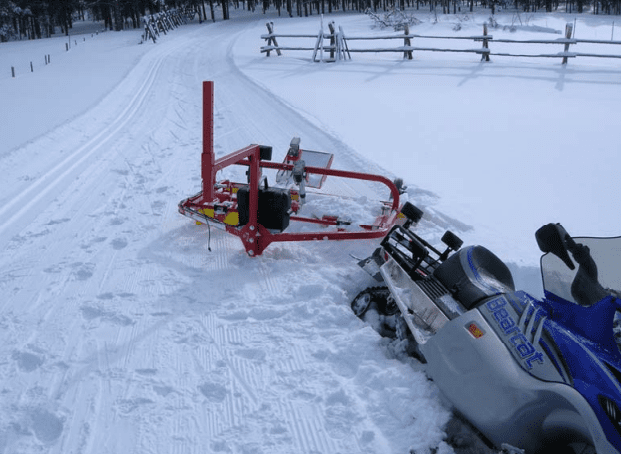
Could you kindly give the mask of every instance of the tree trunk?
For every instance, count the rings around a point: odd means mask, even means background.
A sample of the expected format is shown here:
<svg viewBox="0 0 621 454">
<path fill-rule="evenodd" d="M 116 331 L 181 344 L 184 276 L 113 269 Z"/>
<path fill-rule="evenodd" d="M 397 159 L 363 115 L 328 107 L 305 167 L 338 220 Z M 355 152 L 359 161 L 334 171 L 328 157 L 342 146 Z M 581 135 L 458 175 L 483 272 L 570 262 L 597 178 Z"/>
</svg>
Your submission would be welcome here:
<svg viewBox="0 0 621 454">
<path fill-rule="evenodd" d="M 210 6 L 210 11 L 212 22 L 214 22 L 216 21 L 215 16 L 213 0 L 209 0 Z"/>
</svg>

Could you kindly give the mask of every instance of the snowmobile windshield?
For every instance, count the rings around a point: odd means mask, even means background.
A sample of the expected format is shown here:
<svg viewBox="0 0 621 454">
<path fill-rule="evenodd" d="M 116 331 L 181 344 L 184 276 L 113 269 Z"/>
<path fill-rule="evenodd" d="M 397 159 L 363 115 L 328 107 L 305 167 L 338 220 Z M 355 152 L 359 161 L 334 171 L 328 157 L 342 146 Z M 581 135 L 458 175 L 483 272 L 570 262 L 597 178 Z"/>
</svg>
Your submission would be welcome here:
<svg viewBox="0 0 621 454">
<path fill-rule="evenodd" d="M 568 250 L 570 258 L 574 265 L 573 270 L 562 260 L 555 255 L 550 253 L 543 255 L 541 261 L 544 290 L 568 301 L 587 307 L 593 305 L 610 294 L 621 299 L 621 236 L 612 238 L 573 238 L 575 244 Z"/>
</svg>

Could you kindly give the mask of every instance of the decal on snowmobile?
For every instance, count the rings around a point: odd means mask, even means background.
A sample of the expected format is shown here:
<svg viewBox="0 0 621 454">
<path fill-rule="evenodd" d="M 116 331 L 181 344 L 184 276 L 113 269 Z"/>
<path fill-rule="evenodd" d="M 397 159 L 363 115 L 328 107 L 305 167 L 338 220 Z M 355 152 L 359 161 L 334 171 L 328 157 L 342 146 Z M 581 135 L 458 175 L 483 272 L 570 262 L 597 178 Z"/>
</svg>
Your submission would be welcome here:
<svg viewBox="0 0 621 454">
<path fill-rule="evenodd" d="M 489 321 L 493 319 L 494 323 L 501 329 L 498 332 L 503 342 L 520 362 L 530 371 L 533 367 L 533 363 L 545 364 L 544 355 L 536 349 L 521 330 L 511 313 L 513 310 L 504 296 L 500 296 L 489 301 L 483 306 L 488 311 L 482 310 L 484 317 Z M 534 313 L 531 319 L 534 322 L 538 314 Z"/>
<path fill-rule="evenodd" d="M 473 322 L 471 322 L 466 325 L 466 328 L 471 335 L 476 339 L 479 339 L 484 336 L 485 333 Z"/>
</svg>

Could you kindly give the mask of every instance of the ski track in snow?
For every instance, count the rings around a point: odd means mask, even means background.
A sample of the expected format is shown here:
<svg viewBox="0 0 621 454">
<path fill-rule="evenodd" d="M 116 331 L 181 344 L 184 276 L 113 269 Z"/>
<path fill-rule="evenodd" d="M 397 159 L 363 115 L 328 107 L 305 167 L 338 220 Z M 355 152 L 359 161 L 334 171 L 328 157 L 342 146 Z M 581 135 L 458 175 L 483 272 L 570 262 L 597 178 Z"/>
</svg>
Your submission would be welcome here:
<svg viewBox="0 0 621 454">
<path fill-rule="evenodd" d="M 166 453 L 232 452 L 241 453 L 407 453 L 410 447 L 423 450 L 439 445 L 449 413 L 440 402 L 434 387 L 414 365 L 392 359 L 375 332 L 350 313 L 349 300 L 370 282 L 348 254 L 363 255 L 373 249 L 374 242 L 274 244 L 259 259 L 248 258 L 238 239 L 211 228 L 211 252 L 207 251 L 208 231 L 177 214 L 177 203 L 200 188 L 201 81 L 215 80 L 215 143 L 218 156 L 256 142 L 274 145 L 274 160 L 281 161 L 292 136 L 301 135 L 303 147 L 335 152 L 335 168 L 370 171 L 378 169 L 249 80 L 234 65 L 230 53 L 236 38 L 248 24 L 238 22 L 180 29 L 154 46 L 106 99 L 85 114 L 30 143 L 1 162 L 12 192 L 3 194 L 0 212 L 0 293 L 0 351 L 0 453 L 105 453 L 109 452 Z M 327 180 L 326 191 L 361 201 L 383 198 L 375 185 Z M 441 231 L 429 223 L 427 229 L 434 234 Z M 243 172 L 225 174 L 239 178 Z"/>
</svg>

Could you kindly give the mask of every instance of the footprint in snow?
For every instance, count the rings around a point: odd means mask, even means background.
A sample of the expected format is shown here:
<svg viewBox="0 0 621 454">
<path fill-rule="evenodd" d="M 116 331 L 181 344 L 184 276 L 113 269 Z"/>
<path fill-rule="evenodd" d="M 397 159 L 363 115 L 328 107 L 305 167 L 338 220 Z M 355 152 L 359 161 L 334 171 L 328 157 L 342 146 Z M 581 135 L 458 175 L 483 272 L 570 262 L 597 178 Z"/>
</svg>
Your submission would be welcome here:
<svg viewBox="0 0 621 454">
<path fill-rule="evenodd" d="M 240 357 L 250 360 L 263 361 L 265 360 L 266 354 L 263 350 L 252 348 L 247 348 L 245 349 L 239 349 L 235 351 L 235 354 Z"/>
<path fill-rule="evenodd" d="M 111 244 L 114 250 L 119 250 L 123 249 L 128 245 L 128 241 L 124 238 L 117 238 L 113 240 L 112 240 Z"/>
<path fill-rule="evenodd" d="M 224 386 L 217 383 L 208 382 L 203 384 L 198 387 L 200 392 L 211 402 L 220 403 L 224 401 L 228 393 L 227 389 Z"/>
<path fill-rule="evenodd" d="M 144 406 L 156 403 L 151 399 L 140 397 L 135 397 L 137 398 L 127 399 L 121 400 L 117 405 L 120 411 L 125 414 L 128 414 Z"/>
<path fill-rule="evenodd" d="M 71 221 L 70 220 L 69 218 L 61 218 L 63 219 L 51 220 L 45 225 L 54 225 L 61 224 L 67 222 Z"/>
<path fill-rule="evenodd" d="M 16 362 L 19 369 L 25 372 L 29 372 L 33 371 L 42 365 L 45 360 L 41 357 L 32 353 L 26 352 L 15 351 L 12 355 L 12 359 Z"/>
<path fill-rule="evenodd" d="M 157 385 L 153 385 L 152 387 L 155 393 L 162 397 L 165 397 L 172 392 L 173 392 L 174 389 L 170 386 L 162 385 L 164 386 Z"/>
<path fill-rule="evenodd" d="M 62 266 L 61 264 L 55 264 L 51 266 L 44 269 L 43 268 L 43 272 L 48 273 L 52 273 L 56 274 L 61 272 L 63 267 Z"/>
<path fill-rule="evenodd" d="M 87 243 L 82 244 L 80 247 L 83 249 L 88 249 L 94 245 L 98 243 L 104 242 L 107 238 L 108 237 L 95 237 L 90 239 Z"/>
<path fill-rule="evenodd" d="M 96 299 L 106 300 L 110 300 L 114 298 L 114 295 L 110 292 L 105 292 L 107 293 L 100 294 L 96 296 L 98 298 Z"/>
<path fill-rule="evenodd" d="M 152 376 L 157 374 L 157 369 L 149 368 L 140 368 L 142 369 L 137 369 L 135 370 L 138 374 L 146 376 Z"/>
<path fill-rule="evenodd" d="M 98 319 L 114 324 L 122 326 L 127 326 L 131 325 L 135 323 L 132 319 L 124 315 L 116 313 L 117 312 L 107 311 L 102 308 L 94 306 L 85 305 L 80 308 L 83 318 L 88 321 L 98 320 Z"/>
<path fill-rule="evenodd" d="M 92 263 L 74 262 L 71 266 L 74 270 L 72 273 L 75 279 L 83 281 L 91 278 L 94 272 L 95 265 Z"/>
<path fill-rule="evenodd" d="M 64 419 L 63 419 L 44 409 L 35 409 L 30 415 L 32 427 L 32 430 L 38 440 L 44 443 L 51 443 L 57 440 L 63 432 L 64 424 Z"/>
<path fill-rule="evenodd" d="M 166 206 L 166 202 L 161 200 L 157 200 L 159 201 L 155 201 L 151 204 L 151 208 L 154 215 L 161 215 L 158 212 L 163 210 Z"/>
</svg>

